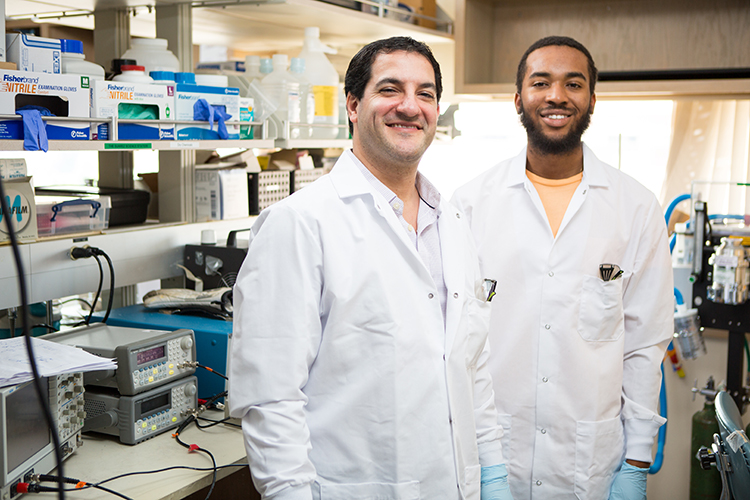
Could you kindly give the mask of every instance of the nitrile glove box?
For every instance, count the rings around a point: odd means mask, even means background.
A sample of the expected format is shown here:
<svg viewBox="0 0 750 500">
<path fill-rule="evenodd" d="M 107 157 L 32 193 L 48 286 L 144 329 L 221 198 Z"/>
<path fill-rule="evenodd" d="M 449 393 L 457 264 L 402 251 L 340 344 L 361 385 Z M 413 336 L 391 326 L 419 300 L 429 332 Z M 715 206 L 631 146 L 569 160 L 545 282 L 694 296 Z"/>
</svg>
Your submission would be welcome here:
<svg viewBox="0 0 750 500">
<path fill-rule="evenodd" d="M 231 115 L 230 121 L 239 121 L 239 89 L 231 87 L 217 87 L 179 83 L 175 87 L 175 120 L 179 121 L 186 120 L 194 120 L 194 104 L 203 97 L 211 106 L 223 107 L 228 115 Z M 199 124 L 177 125 L 177 140 L 217 140 L 221 139 L 218 132 L 218 121 L 214 120 L 213 131 L 209 129 L 209 124 Z M 233 140 L 239 139 L 239 125 L 227 125 L 228 139 Z"/>
<path fill-rule="evenodd" d="M 35 36 L 18 33 L 5 34 L 6 40 L 6 61 L 15 62 L 19 71 L 61 74 L 61 43 L 59 39 L 44 38 Z"/>
<path fill-rule="evenodd" d="M 91 117 L 102 118 L 109 118 L 116 116 L 120 119 L 143 119 L 145 123 L 133 124 L 118 123 L 118 140 L 173 140 L 175 136 L 175 129 L 173 124 L 148 124 L 146 120 L 153 119 L 166 120 L 173 119 L 174 98 L 171 86 L 159 84 L 138 83 L 117 81 L 93 80 L 91 90 Z M 97 133 L 95 138 L 99 140 L 110 140 L 109 124 L 98 124 L 96 127 Z"/>
<path fill-rule="evenodd" d="M 89 88 L 82 85 L 82 77 L 87 83 L 89 78 L 78 75 L 39 73 L 0 69 L 0 114 L 15 115 L 17 109 L 30 105 L 46 108 L 55 116 L 76 117 L 89 118 Z M 49 140 L 89 140 L 89 122 L 64 122 L 46 121 L 46 129 Z M 0 120 L 0 139 L 23 139 L 23 124 L 20 119 Z"/>
</svg>

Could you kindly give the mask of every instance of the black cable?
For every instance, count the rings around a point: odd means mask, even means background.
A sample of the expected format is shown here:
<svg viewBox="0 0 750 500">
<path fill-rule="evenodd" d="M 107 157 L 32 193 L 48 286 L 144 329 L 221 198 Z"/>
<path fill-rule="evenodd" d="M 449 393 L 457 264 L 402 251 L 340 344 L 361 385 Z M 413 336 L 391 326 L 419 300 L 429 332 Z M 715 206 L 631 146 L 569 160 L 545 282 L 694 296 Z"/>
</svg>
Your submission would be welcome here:
<svg viewBox="0 0 750 500">
<path fill-rule="evenodd" d="M 104 257 L 107 261 L 110 272 L 110 292 L 106 312 L 104 318 L 102 319 L 102 323 L 106 323 L 109 317 L 110 313 L 112 309 L 114 296 L 115 286 L 115 272 L 113 263 L 110 257 L 102 250 L 98 248 L 91 248 L 95 256 L 100 255 Z"/>
<path fill-rule="evenodd" d="M 95 485 L 91 485 L 91 487 L 104 491 L 124 499 L 127 500 L 133 500 L 132 498 L 113 490 L 99 485 L 93 484 Z"/>
<path fill-rule="evenodd" d="M 197 417 L 197 420 L 209 422 L 211 423 L 208 425 L 202 425 L 196 420 L 196 426 L 202 429 L 209 428 L 215 426 L 219 424 L 223 424 L 236 427 L 241 429 L 241 425 L 230 422 L 231 417 L 219 420 L 214 420 L 202 417 Z"/>
<path fill-rule="evenodd" d="M 176 441 L 182 446 L 191 451 L 199 451 L 205 453 L 210 457 L 213 465 L 212 482 L 208 492 L 204 500 L 208 500 L 210 497 L 217 481 L 217 465 L 213 454 L 207 450 L 195 444 L 189 445 L 180 439 L 179 432 L 175 432 L 174 436 Z M 190 415 L 186 421 L 189 424 L 196 420 L 195 415 Z M 182 424 L 179 429 L 184 429 L 187 425 Z"/>
<path fill-rule="evenodd" d="M 247 464 L 229 464 L 227 465 L 212 467 L 202 467 L 180 466 L 172 466 L 160 469 L 144 471 L 138 471 L 125 473 L 105 479 L 94 484 L 99 485 L 117 480 L 126 477 L 159 473 L 168 471 L 181 469 L 198 471 L 200 472 L 233 467 L 247 467 Z"/>
<path fill-rule="evenodd" d="M 89 310 L 93 309 L 94 305 L 93 307 L 88 301 L 79 297 L 75 297 L 59 302 L 60 305 L 72 302 L 77 301 L 81 302 L 87 306 L 88 306 Z"/>
<path fill-rule="evenodd" d="M 4 216 L 18 276 L 19 292 L 21 300 L 21 305 L 23 324 L 22 328 L 25 338 L 28 357 L 34 380 L 34 385 L 46 419 L 53 442 L 57 469 L 63 476 L 63 461 L 61 448 L 56 426 L 49 405 L 49 395 L 44 391 L 33 351 L 32 340 L 29 327 L 31 323 L 25 276 L 18 243 L 11 220 L 11 214 L 5 194 L 4 183 L 0 179 L 0 208 Z M 64 489 L 64 484 L 61 479 L 58 483 L 58 496 L 61 500 L 65 498 Z"/>
<path fill-rule="evenodd" d="M 213 373 L 226 380 L 228 380 L 228 377 L 221 373 L 216 371 L 211 368 L 201 364 L 197 363 L 196 362 L 196 367 L 202 368 L 212 373 Z"/>
<path fill-rule="evenodd" d="M 53 332 L 57 332 L 58 330 L 57 328 L 51 325 L 40 323 L 41 324 L 36 324 L 31 326 L 31 329 L 38 328 L 45 328 Z"/>
<path fill-rule="evenodd" d="M 97 256 L 93 255 L 95 257 L 97 264 L 99 268 L 99 273 L 100 275 L 98 288 L 95 297 L 93 301 L 93 305 L 85 322 L 86 327 L 89 325 L 93 315 L 95 307 L 99 299 L 103 285 L 104 276 L 103 272 L 103 268 L 101 262 Z"/>
</svg>

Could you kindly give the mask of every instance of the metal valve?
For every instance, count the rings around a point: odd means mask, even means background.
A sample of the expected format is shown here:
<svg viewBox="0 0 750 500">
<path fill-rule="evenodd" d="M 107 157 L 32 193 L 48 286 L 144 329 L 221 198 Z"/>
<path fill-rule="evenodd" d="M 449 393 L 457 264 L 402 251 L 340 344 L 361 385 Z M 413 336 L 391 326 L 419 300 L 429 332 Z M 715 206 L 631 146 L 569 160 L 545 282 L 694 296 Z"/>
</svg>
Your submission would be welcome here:
<svg viewBox="0 0 750 500">
<path fill-rule="evenodd" d="M 699 448 L 695 459 L 699 460 L 702 470 L 710 470 L 712 465 L 716 463 L 716 455 L 710 452 L 707 447 L 703 446 Z"/>
</svg>

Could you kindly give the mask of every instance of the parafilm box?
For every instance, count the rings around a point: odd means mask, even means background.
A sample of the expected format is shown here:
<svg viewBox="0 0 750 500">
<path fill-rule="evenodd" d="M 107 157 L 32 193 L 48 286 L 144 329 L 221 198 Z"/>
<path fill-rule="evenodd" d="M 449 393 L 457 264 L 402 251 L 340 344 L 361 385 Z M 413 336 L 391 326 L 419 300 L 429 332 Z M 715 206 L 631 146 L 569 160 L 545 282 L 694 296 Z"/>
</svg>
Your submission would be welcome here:
<svg viewBox="0 0 750 500">
<path fill-rule="evenodd" d="M 77 75 L 38 73 L 0 69 L 0 114 L 14 115 L 18 109 L 28 106 L 36 106 L 48 109 L 53 116 L 89 118 L 89 97 L 88 78 Z M 89 140 L 89 122 L 65 122 L 45 121 L 48 140 Z M 0 120 L 0 139 L 23 139 L 23 122 L 19 119 L 13 120 Z"/>
<path fill-rule="evenodd" d="M 135 119 L 143 121 L 137 124 L 118 123 L 118 140 L 174 140 L 175 129 L 174 124 L 149 124 L 147 120 L 174 120 L 173 112 L 174 102 L 174 87 L 160 84 L 137 83 L 129 82 L 96 80 L 92 82 L 91 100 L 91 116 L 99 118 L 109 118 L 116 115 L 120 119 Z M 97 129 L 97 140 L 110 140 L 109 124 L 98 124 Z"/>
<path fill-rule="evenodd" d="M 9 213 L 4 213 L 0 207 L 0 242 L 8 241 L 10 238 L 5 218 L 9 219 L 17 240 L 21 242 L 37 240 L 37 227 L 35 201 L 33 184 L 31 176 L 25 178 L 3 181 Z"/>
</svg>

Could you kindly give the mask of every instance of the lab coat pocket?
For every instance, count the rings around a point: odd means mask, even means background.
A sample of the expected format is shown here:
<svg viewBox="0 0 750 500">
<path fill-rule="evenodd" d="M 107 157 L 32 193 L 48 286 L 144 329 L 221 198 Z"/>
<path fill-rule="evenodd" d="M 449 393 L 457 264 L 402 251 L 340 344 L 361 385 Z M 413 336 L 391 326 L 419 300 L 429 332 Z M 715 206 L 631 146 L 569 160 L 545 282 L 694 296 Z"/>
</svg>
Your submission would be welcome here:
<svg viewBox="0 0 750 500">
<path fill-rule="evenodd" d="M 467 500 L 476 500 L 480 499 L 481 489 L 481 465 L 466 466 L 464 471 L 463 492 L 463 498 Z"/>
<path fill-rule="evenodd" d="M 483 350 L 487 340 L 491 308 L 489 302 L 471 297 L 466 302 L 466 306 L 464 310 L 464 318 L 462 318 L 462 324 L 466 325 L 464 332 L 466 336 L 466 367 L 475 366 Z"/>
<path fill-rule="evenodd" d="M 576 438 L 575 475 L 575 494 L 581 500 L 599 500 L 607 498 L 613 474 L 622 460 L 624 443 L 622 422 L 619 416 L 615 418 L 599 421 L 577 421 Z"/>
<path fill-rule="evenodd" d="M 420 490 L 419 481 L 414 480 L 400 483 L 359 483 L 337 484 L 320 484 L 320 500 L 419 500 L 420 496 Z"/>
<path fill-rule="evenodd" d="M 623 279 L 604 281 L 598 277 L 584 275 L 581 293 L 578 329 L 579 334 L 584 340 L 593 342 L 600 341 L 614 341 L 620 338 L 624 331 L 624 316 L 622 298 L 622 287 Z"/>
</svg>

